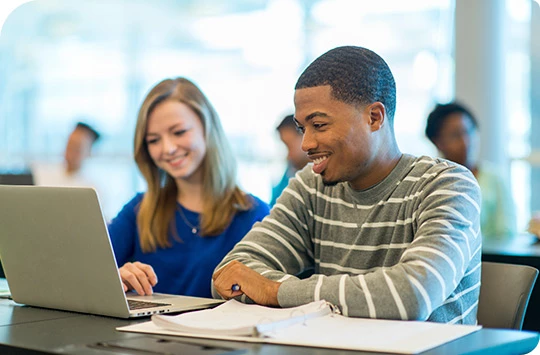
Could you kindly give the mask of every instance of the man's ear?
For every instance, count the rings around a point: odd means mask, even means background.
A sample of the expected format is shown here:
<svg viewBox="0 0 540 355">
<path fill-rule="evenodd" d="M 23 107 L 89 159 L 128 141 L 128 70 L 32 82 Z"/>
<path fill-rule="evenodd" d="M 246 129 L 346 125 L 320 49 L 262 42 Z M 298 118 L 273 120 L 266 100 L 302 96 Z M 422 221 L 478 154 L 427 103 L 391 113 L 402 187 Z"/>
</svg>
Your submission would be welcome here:
<svg viewBox="0 0 540 355">
<path fill-rule="evenodd" d="M 368 106 L 370 118 L 370 122 L 372 129 L 372 131 L 375 131 L 380 130 L 386 119 L 386 112 L 384 104 L 380 102 L 375 102 Z"/>
</svg>

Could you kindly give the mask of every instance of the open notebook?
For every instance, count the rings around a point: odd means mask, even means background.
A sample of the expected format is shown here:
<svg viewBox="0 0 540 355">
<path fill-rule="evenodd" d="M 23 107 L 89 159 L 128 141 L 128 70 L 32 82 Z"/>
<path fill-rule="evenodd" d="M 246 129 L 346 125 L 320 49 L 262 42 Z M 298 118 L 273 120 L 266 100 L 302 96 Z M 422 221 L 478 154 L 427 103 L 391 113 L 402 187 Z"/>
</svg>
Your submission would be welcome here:
<svg viewBox="0 0 540 355">
<path fill-rule="evenodd" d="M 152 316 L 152 322 L 159 327 L 175 331 L 201 334 L 243 336 L 265 336 L 277 330 L 300 323 L 304 323 L 307 319 L 329 315 L 332 311 L 331 305 L 324 301 L 320 301 L 293 308 L 277 309 L 271 309 L 267 307 L 255 305 L 247 305 L 234 300 L 230 300 L 215 309 L 188 313 L 177 316 L 170 316 L 156 315 Z"/>
<path fill-rule="evenodd" d="M 381 320 L 345 317 L 335 313 L 332 306 L 324 301 L 317 301 L 300 307 L 281 309 L 240 303 L 234 300 L 230 300 L 214 309 L 193 312 L 176 316 L 168 316 L 156 315 L 148 322 L 117 328 L 122 331 L 181 336 L 259 343 L 294 345 L 313 347 L 411 354 L 419 353 L 451 341 L 481 329 L 481 326 L 453 325 L 429 322 Z"/>
</svg>

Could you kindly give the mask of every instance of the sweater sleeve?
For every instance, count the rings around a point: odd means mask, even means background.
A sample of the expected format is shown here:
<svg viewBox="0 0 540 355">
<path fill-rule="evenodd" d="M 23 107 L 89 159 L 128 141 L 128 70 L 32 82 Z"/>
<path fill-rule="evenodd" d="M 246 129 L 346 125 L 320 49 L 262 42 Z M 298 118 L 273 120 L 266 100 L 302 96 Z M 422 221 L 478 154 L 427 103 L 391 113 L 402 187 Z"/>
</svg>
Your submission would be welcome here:
<svg viewBox="0 0 540 355">
<path fill-rule="evenodd" d="M 144 194 L 137 194 L 137 195 L 123 207 L 116 217 L 112 220 L 108 226 L 108 230 L 115 256 L 119 267 L 132 259 L 134 253 L 136 240 L 138 238 L 136 218 L 136 209 Z"/>
<path fill-rule="evenodd" d="M 221 262 L 215 270 L 234 260 L 241 262 L 269 279 L 280 282 L 291 279 L 298 280 L 296 275 L 307 269 L 313 269 L 313 246 L 309 234 L 306 216 L 309 216 L 298 190 L 300 184 L 294 178 L 271 210 L 269 215 L 260 222 L 255 223 L 252 229 L 246 235 Z M 212 283 L 212 293 L 214 298 L 221 298 L 215 290 Z M 250 303 L 252 301 L 243 296 L 241 300 Z"/>
<path fill-rule="evenodd" d="M 461 168 L 457 171 L 453 169 L 444 170 L 422 188 L 420 195 L 420 203 L 412 218 L 416 228 L 413 240 L 402 254 L 398 262 L 390 267 L 381 267 L 369 272 L 358 275 L 345 274 L 328 276 L 314 275 L 310 279 L 283 283 L 279 290 L 278 298 L 280 305 L 288 307 L 311 301 L 318 298 L 326 300 L 340 306 L 344 315 L 358 317 L 411 320 L 427 320 L 434 309 L 442 306 L 460 283 L 466 272 L 473 257 L 479 255 L 482 241 L 479 235 L 479 204 L 480 198 L 479 187 L 470 173 Z"/>
<path fill-rule="evenodd" d="M 398 262 L 388 267 L 378 267 L 361 274 L 347 273 L 347 265 L 341 265 L 343 273 L 329 276 L 317 274 L 301 281 L 293 275 L 314 263 L 313 252 L 309 230 L 311 206 L 301 191 L 309 191 L 310 186 L 301 186 L 302 180 L 292 182 L 271 212 L 270 217 L 255 227 L 237 247 L 226 257 L 222 263 L 235 259 L 249 266 L 270 279 L 283 282 L 278 291 L 278 302 L 283 307 L 291 307 L 322 299 L 339 306 L 345 316 L 388 319 L 425 320 L 453 294 L 466 273 L 473 258 L 477 259 L 481 246 L 479 234 L 479 207 L 480 195 L 479 188 L 472 174 L 462 168 L 453 167 L 436 174 L 426 182 L 419 192 L 419 203 L 412 216 L 414 228 L 414 238 L 401 255 Z M 318 236 L 330 241 L 332 237 Z"/>
</svg>

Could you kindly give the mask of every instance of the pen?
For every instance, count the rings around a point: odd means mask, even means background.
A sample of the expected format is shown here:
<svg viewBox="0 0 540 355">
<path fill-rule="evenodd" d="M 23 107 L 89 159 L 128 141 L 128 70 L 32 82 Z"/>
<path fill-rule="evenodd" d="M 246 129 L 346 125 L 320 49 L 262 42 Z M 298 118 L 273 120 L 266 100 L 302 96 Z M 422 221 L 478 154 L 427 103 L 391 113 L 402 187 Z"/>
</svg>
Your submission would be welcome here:
<svg viewBox="0 0 540 355">
<path fill-rule="evenodd" d="M 236 291 L 240 291 L 241 288 L 240 285 L 235 283 L 235 285 L 234 283 L 231 287 L 231 289 L 234 293 Z"/>
</svg>

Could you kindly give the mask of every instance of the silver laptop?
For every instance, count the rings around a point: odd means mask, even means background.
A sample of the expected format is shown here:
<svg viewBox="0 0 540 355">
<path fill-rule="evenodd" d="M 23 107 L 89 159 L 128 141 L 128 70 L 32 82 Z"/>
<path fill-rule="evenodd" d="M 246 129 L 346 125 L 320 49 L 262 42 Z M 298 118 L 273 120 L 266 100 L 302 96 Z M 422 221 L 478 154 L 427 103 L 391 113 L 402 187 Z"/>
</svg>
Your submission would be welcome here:
<svg viewBox="0 0 540 355">
<path fill-rule="evenodd" d="M 0 256 L 13 300 L 18 303 L 42 307 L 124 318 L 146 316 L 158 313 L 166 313 L 210 308 L 224 301 L 205 298 L 160 294 L 148 296 L 127 296 L 124 292 L 107 229 L 96 192 L 93 188 L 20 186 L 0 185 Z M 129 307 L 128 301 L 137 305 Z"/>
</svg>

